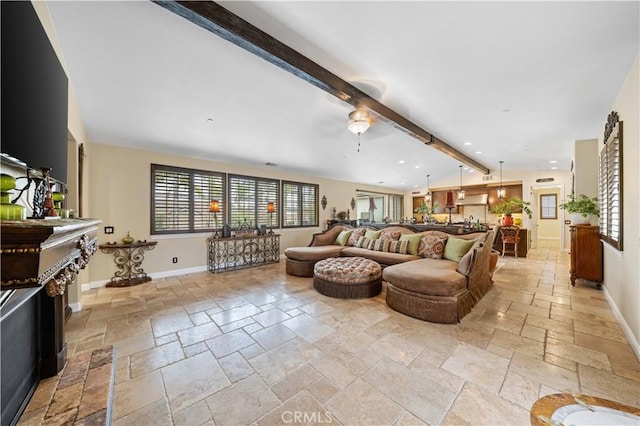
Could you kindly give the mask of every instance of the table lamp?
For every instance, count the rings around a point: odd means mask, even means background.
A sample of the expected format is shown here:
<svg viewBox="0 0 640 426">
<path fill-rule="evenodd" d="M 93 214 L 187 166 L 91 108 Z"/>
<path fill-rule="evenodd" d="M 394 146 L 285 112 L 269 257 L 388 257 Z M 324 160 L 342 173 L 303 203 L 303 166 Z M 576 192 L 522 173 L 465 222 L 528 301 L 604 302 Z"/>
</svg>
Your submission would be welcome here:
<svg viewBox="0 0 640 426">
<path fill-rule="evenodd" d="M 448 225 L 452 225 L 452 209 L 456 207 L 456 205 L 454 201 L 454 195 L 453 191 L 447 191 L 446 196 L 446 207 L 449 211 L 449 216 Z"/>
<path fill-rule="evenodd" d="M 268 202 L 267 205 L 267 212 L 269 215 L 269 233 L 270 235 L 273 234 L 272 225 L 272 216 L 275 211 L 275 207 L 274 202 Z"/>
<path fill-rule="evenodd" d="M 213 200 L 211 201 L 210 202 L 209 211 L 213 213 L 214 215 L 215 227 L 213 237 L 215 238 L 219 238 L 218 227 L 217 213 L 220 212 L 219 200 Z"/>
</svg>

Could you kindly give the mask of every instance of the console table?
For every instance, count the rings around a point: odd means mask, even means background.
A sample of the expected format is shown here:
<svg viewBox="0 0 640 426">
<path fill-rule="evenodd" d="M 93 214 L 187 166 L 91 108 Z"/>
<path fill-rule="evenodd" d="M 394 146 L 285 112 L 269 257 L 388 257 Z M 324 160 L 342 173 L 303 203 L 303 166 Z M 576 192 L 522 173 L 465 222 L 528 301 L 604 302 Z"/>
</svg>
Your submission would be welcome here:
<svg viewBox="0 0 640 426">
<path fill-rule="evenodd" d="M 208 238 L 209 266 L 209 271 L 214 273 L 262 265 L 279 262 L 280 254 L 280 234 L 269 234 L 262 236 L 255 235 L 243 236 L 239 236 L 228 238 Z"/>
<path fill-rule="evenodd" d="M 103 253 L 114 255 L 114 261 L 118 269 L 106 287 L 125 287 L 138 285 L 152 280 L 144 271 L 142 267 L 142 263 L 144 259 L 144 251 L 154 249 L 157 244 L 157 241 L 150 242 L 146 241 L 138 241 L 131 243 L 108 243 L 100 245 L 99 248 Z"/>
</svg>

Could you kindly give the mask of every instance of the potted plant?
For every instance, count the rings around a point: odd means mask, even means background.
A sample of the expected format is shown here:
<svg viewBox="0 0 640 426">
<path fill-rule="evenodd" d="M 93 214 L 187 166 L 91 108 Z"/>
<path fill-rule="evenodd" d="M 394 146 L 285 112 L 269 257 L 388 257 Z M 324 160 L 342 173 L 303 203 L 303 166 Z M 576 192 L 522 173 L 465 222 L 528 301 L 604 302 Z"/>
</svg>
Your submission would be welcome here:
<svg viewBox="0 0 640 426">
<path fill-rule="evenodd" d="M 591 216 L 599 216 L 599 209 L 597 197 L 590 198 L 584 194 L 581 194 L 577 197 L 572 193 L 565 202 L 560 204 L 559 207 L 571 214 L 572 223 L 577 224 L 587 224 L 591 222 Z"/>
<path fill-rule="evenodd" d="M 430 216 L 430 210 L 424 200 L 421 200 L 420 206 L 415 209 L 415 212 L 421 214 L 424 223 L 427 223 Z"/>
<path fill-rule="evenodd" d="M 508 226 L 513 225 L 513 220 L 512 215 L 515 210 L 520 209 L 531 219 L 532 215 L 532 212 L 529 207 L 531 203 L 516 197 L 513 197 L 508 199 L 504 199 L 494 206 L 490 211 L 495 214 L 503 215 L 503 225 Z"/>
</svg>

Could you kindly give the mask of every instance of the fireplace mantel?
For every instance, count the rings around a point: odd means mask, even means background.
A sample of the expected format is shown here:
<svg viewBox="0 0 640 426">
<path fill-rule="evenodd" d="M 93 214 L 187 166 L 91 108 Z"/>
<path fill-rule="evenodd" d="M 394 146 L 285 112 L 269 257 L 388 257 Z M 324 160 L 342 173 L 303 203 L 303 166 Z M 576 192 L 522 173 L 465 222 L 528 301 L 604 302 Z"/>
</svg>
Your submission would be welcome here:
<svg viewBox="0 0 640 426">
<path fill-rule="evenodd" d="M 70 312 L 65 298 L 67 286 L 73 283 L 79 270 L 84 268 L 97 249 L 97 236 L 99 220 L 91 219 L 55 219 L 45 220 L 0 221 L 1 238 L 0 251 L 1 258 L 0 301 L 1 374 L 2 378 L 1 398 L 3 402 L 1 425 L 10 424 L 22 413 L 40 379 L 52 376 L 61 371 L 66 361 L 66 345 L 64 335 L 65 315 Z"/>
</svg>

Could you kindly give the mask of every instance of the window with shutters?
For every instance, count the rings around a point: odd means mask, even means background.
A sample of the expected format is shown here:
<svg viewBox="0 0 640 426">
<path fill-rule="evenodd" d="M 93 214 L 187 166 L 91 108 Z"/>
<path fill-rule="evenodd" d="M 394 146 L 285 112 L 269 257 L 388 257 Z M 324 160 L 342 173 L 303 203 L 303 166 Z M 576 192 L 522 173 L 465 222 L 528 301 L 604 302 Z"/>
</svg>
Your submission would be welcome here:
<svg viewBox="0 0 640 426">
<path fill-rule="evenodd" d="M 246 222 L 251 228 L 261 225 L 265 225 L 275 228 L 279 228 L 279 222 L 278 215 L 280 202 L 279 199 L 279 181 L 271 179 L 234 175 L 229 175 L 228 184 L 230 226 L 238 228 Z M 268 213 L 267 207 L 270 202 L 274 202 L 275 213 Z"/>
<path fill-rule="evenodd" d="M 601 239 L 619 251 L 623 251 L 623 220 L 622 216 L 623 208 L 623 173 L 622 160 L 623 156 L 622 138 L 623 132 L 622 121 L 619 121 L 617 113 L 613 112 L 609 115 L 605 131 L 604 139 L 605 145 L 600 153 L 599 166 L 599 187 L 600 229 Z"/>
<path fill-rule="evenodd" d="M 224 212 L 225 200 L 224 194 L 225 182 L 225 174 L 221 173 L 168 166 L 151 164 L 151 180 L 152 184 L 151 197 L 151 234 L 170 234 L 204 232 L 212 231 L 215 226 L 214 216 L 209 211 L 209 204 L 211 200 L 219 200 L 221 212 Z M 218 213 L 218 222 L 224 223 L 223 213 Z"/>
<path fill-rule="evenodd" d="M 318 202 L 318 197 L 319 189 L 318 185 L 298 182 L 282 181 L 283 204 L 282 219 L 284 228 L 305 227 L 316 227 L 319 225 Z"/>
</svg>

